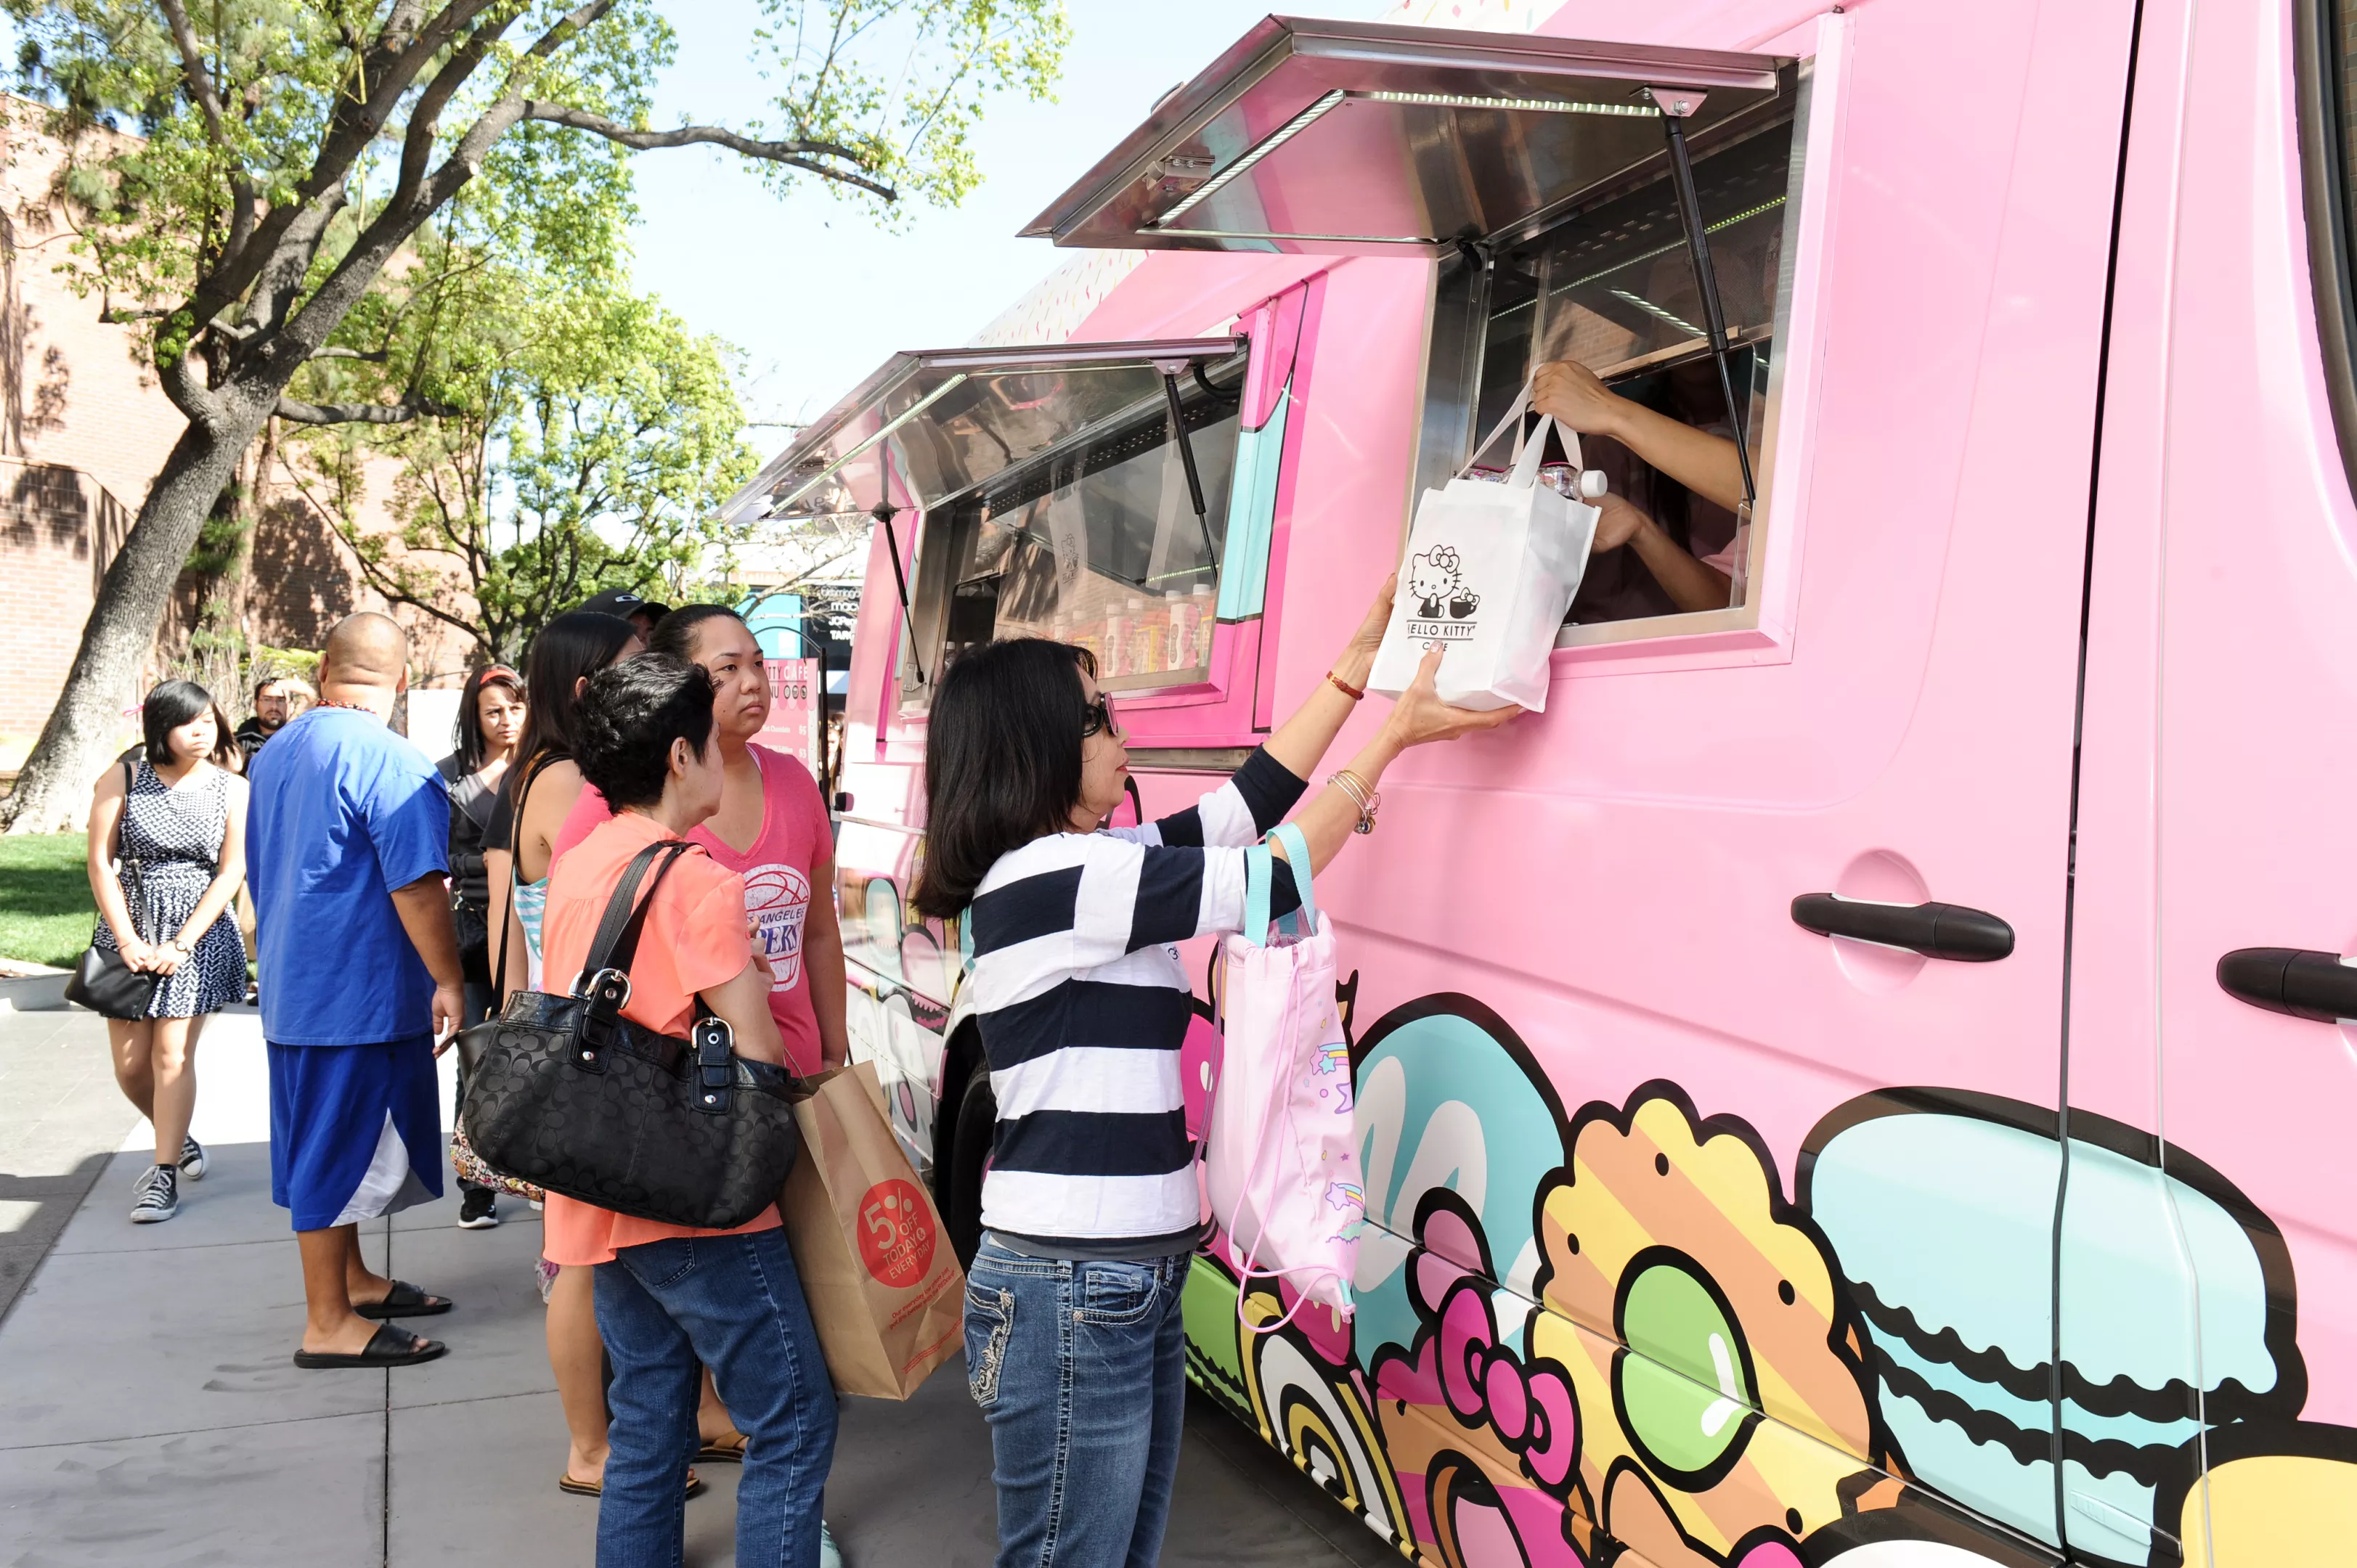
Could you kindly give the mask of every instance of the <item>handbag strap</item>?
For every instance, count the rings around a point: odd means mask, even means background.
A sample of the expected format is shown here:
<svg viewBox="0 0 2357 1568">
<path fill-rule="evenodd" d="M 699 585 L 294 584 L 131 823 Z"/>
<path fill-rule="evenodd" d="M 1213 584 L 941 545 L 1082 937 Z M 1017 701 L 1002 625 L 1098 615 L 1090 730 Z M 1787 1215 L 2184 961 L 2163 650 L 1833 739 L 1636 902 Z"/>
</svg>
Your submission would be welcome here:
<svg viewBox="0 0 2357 1568">
<path fill-rule="evenodd" d="M 669 839 L 647 846 L 632 858 L 612 894 L 591 944 L 582 974 L 587 978 L 612 969 L 629 973 L 651 904 L 662 880 L 683 854 L 698 847 L 682 840 Z M 644 898 L 632 902 L 648 870 L 660 858 L 662 862 Z"/>
<path fill-rule="evenodd" d="M 127 874 L 127 880 L 118 878 L 126 897 L 126 906 L 134 929 L 134 936 L 144 941 L 146 937 L 137 929 L 143 911 L 144 878 L 140 859 L 131 852 L 129 831 L 132 801 L 135 784 L 135 763 L 126 757 L 123 761 L 125 780 L 124 804 L 117 824 L 117 858 L 122 873 Z"/>
<path fill-rule="evenodd" d="M 504 987 L 510 928 L 515 923 L 513 899 L 516 887 L 521 885 L 515 860 L 515 853 L 530 789 L 547 763 L 535 761 L 525 768 L 511 812 L 507 849 L 511 864 L 508 919 L 502 921 L 499 935 L 498 961 L 491 972 L 495 993 Z"/>
<path fill-rule="evenodd" d="M 1317 912 L 1307 840 L 1297 824 L 1286 822 L 1271 832 L 1266 842 L 1246 850 L 1246 906 L 1243 934 L 1255 945 L 1265 945 L 1272 923 L 1271 909 L 1274 890 L 1275 859 L 1268 842 L 1282 843 L 1287 852 L 1287 865 L 1300 899 L 1303 930 L 1313 934 L 1317 929 Z"/>
</svg>

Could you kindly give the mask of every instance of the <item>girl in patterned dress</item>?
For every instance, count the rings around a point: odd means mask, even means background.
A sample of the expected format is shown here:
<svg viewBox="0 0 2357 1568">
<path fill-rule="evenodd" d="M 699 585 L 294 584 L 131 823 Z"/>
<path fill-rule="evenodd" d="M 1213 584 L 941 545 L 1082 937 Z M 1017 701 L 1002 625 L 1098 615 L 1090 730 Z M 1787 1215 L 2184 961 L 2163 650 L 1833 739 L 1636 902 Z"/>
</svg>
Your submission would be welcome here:
<svg viewBox="0 0 2357 1568">
<path fill-rule="evenodd" d="M 246 995 L 246 955 L 230 905 L 243 878 L 248 785 L 210 760 L 220 742 L 217 709 L 206 689 L 183 680 L 156 685 L 142 706 L 145 757 L 110 768 L 95 787 L 90 821 L 88 872 L 101 916 L 91 945 L 119 951 L 130 968 L 160 977 L 145 1018 L 108 1023 L 117 1084 L 156 1130 L 155 1162 L 138 1179 L 131 1219 L 139 1224 L 169 1219 L 178 1210 L 180 1179 L 199 1180 L 205 1170 L 205 1152 L 188 1134 L 197 1087 L 192 1056 L 203 1017 Z"/>
</svg>

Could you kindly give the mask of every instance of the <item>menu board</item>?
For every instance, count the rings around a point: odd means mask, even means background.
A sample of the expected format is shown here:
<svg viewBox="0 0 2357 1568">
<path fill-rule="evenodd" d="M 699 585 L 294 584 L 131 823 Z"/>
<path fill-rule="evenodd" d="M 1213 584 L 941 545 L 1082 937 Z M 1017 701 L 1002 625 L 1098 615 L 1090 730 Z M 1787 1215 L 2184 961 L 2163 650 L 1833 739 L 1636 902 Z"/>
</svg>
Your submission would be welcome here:
<svg viewBox="0 0 2357 1568">
<path fill-rule="evenodd" d="M 823 776 L 818 747 L 823 725 L 820 662 L 813 658 L 770 658 L 764 660 L 771 691 L 771 703 L 768 722 L 757 738 L 762 746 L 799 757 L 816 778 Z"/>
</svg>

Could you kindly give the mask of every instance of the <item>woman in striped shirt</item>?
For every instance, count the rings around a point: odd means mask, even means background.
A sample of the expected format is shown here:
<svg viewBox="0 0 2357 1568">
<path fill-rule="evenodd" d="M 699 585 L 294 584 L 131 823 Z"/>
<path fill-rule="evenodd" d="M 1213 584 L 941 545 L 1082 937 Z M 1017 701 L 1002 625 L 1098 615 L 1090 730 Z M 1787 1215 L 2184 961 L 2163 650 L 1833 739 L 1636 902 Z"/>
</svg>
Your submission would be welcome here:
<svg viewBox="0 0 2357 1568">
<path fill-rule="evenodd" d="M 1128 761 L 1119 728 L 1085 650 L 1041 639 L 1006 640 L 967 652 L 948 669 L 932 709 L 927 751 L 928 845 L 913 902 L 930 917 L 967 916 L 974 953 L 970 982 L 998 1112 L 983 1200 L 984 1241 L 969 1272 L 965 1328 L 970 1384 L 993 1429 L 1002 1568 L 1144 1568 L 1157 1560 L 1171 1494 L 1183 1419 L 1182 1284 L 1202 1230 L 1178 1062 L 1192 1004 L 1177 942 L 1241 929 L 1244 914 L 1244 853 L 1290 811 L 1359 699 L 1391 611 L 1389 583 L 1328 676 L 1235 775 L 1188 810 L 1134 829 L 1102 827 L 1125 797 Z M 1498 726 L 1521 710 L 1477 713 L 1444 705 L 1434 693 L 1437 650 L 1365 746 L 1299 814 L 1314 872 L 1371 822 L 1383 769 L 1406 747 Z M 1299 906 L 1288 866 L 1275 865 L 1273 913 Z"/>
</svg>

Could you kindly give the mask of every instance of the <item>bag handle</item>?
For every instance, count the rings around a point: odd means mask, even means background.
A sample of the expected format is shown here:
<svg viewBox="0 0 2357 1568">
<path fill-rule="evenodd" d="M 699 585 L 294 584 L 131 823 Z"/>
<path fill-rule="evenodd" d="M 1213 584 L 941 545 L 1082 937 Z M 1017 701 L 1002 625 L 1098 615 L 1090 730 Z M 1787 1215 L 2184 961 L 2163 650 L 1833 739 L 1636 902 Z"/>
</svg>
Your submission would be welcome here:
<svg viewBox="0 0 2357 1568">
<path fill-rule="evenodd" d="M 609 899 L 585 961 L 585 974 L 594 975 L 610 969 L 629 973 L 653 900 L 662 882 L 680 857 L 696 847 L 683 840 L 669 839 L 647 846 L 632 858 Z M 648 870 L 660 857 L 662 862 L 643 898 L 636 898 L 637 891 Z"/>
<path fill-rule="evenodd" d="M 1272 925 L 1271 906 L 1273 901 L 1275 857 L 1266 842 L 1245 850 L 1246 908 L 1241 933 L 1257 946 L 1265 946 Z M 1300 913 L 1307 918 L 1303 929 L 1314 933 L 1317 929 L 1317 912 L 1311 880 L 1310 858 L 1306 840 L 1297 826 L 1287 822 L 1272 831 L 1267 840 L 1283 843 L 1288 852 L 1288 867 L 1300 898 Z"/>
<path fill-rule="evenodd" d="M 1507 411 L 1468 456 L 1465 465 L 1456 473 L 1459 478 L 1469 474 L 1483 452 L 1487 451 L 1511 425 L 1518 429 L 1514 461 L 1509 483 L 1512 488 L 1531 489 L 1535 483 L 1547 430 L 1552 427 L 1561 439 L 1569 466 L 1581 475 L 1580 498 L 1592 501 L 1604 492 L 1600 484 L 1591 489 L 1577 431 L 1551 416 L 1542 416 L 1539 426 L 1525 436 L 1519 430 L 1519 422 L 1532 406 L 1533 383 L 1526 381 Z"/>
<path fill-rule="evenodd" d="M 547 763 L 536 760 L 526 765 L 511 811 L 510 832 L 506 848 L 511 859 L 511 881 L 506 918 L 501 921 L 499 940 L 497 963 L 492 972 L 492 986 L 504 1010 L 504 993 L 510 928 L 516 922 L 513 908 L 514 891 L 522 884 L 515 863 L 515 851 L 530 789 Z"/>
</svg>

